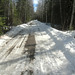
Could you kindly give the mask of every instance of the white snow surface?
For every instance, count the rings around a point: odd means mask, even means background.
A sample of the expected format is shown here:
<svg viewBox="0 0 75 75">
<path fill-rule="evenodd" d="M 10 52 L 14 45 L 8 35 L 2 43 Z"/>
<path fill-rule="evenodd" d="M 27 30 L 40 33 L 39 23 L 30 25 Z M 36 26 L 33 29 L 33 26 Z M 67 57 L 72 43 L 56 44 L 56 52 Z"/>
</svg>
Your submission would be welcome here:
<svg viewBox="0 0 75 75">
<path fill-rule="evenodd" d="M 49 26 L 44 23 L 42 23 L 36 20 L 34 20 L 26 24 L 19 25 L 13 29 L 11 30 L 0 38 L 0 75 L 75 75 L 75 37 L 74 39 L 75 35 L 75 31 L 65 31 L 67 32 L 60 31 L 51 27 L 52 26 Z M 36 45 L 35 52 L 35 56 L 34 54 L 35 59 L 31 62 L 30 63 L 29 58 L 27 58 L 27 54 L 25 54 L 23 55 L 22 53 L 24 49 L 25 44 L 27 40 L 29 34 L 34 34 L 35 36 Z M 13 49 L 10 53 L 9 50 L 12 48 Z M 33 25 L 28 25 L 31 24 Z"/>
</svg>

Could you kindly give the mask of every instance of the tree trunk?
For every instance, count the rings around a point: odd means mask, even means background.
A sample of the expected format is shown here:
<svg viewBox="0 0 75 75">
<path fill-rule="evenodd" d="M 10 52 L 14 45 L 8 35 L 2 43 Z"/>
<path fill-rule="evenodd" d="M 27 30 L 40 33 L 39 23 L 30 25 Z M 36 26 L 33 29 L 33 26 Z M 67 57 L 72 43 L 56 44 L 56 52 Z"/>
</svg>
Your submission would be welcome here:
<svg viewBox="0 0 75 75">
<path fill-rule="evenodd" d="M 46 7 L 46 25 L 47 23 L 47 5 Z"/>
<path fill-rule="evenodd" d="M 51 24 L 53 27 L 53 0 L 52 0 L 52 4 L 51 15 Z"/>
<path fill-rule="evenodd" d="M 73 7 L 71 17 L 70 28 L 71 29 L 72 29 L 72 25 L 74 17 L 74 13 L 75 7 L 74 9 L 75 5 L 75 0 L 74 0 L 73 5 Z"/>
<path fill-rule="evenodd" d="M 60 6 L 60 14 L 61 20 L 62 30 L 64 30 L 63 20 L 62 19 L 62 11 L 61 0 L 59 0 Z"/>
</svg>

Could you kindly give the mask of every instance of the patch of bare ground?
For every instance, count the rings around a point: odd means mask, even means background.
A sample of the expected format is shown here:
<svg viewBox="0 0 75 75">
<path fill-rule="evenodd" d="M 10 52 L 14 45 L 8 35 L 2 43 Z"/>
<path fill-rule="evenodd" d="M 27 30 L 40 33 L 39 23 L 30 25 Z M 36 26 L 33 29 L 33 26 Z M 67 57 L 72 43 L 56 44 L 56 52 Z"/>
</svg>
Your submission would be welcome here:
<svg viewBox="0 0 75 75">
<path fill-rule="evenodd" d="M 28 75 L 33 75 L 33 70 L 25 70 L 27 71 L 23 71 L 22 70 L 21 75 L 25 75 L 25 73 Z"/>
<path fill-rule="evenodd" d="M 30 62 L 31 61 L 36 58 L 34 57 L 35 51 L 35 47 L 36 45 L 35 36 L 30 34 L 29 35 L 25 45 L 25 49 L 28 49 L 23 52 L 24 55 L 27 51 L 27 57 L 30 58 Z"/>
</svg>

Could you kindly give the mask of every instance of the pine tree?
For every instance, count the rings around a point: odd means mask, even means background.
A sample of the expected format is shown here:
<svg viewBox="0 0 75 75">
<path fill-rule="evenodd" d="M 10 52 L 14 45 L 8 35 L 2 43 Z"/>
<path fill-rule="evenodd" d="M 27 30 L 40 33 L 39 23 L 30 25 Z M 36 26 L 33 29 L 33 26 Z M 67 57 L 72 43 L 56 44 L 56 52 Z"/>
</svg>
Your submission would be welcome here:
<svg viewBox="0 0 75 75">
<path fill-rule="evenodd" d="M 4 10 L 4 0 L 0 0 L 0 35 L 3 34 L 3 26 L 5 25 L 5 21 Z"/>
</svg>

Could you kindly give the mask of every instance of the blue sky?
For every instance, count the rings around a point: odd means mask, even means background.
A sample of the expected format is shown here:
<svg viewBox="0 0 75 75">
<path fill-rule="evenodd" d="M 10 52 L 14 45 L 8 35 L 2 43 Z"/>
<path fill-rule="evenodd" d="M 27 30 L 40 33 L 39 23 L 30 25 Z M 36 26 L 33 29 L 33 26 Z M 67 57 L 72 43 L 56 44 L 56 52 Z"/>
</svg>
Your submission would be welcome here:
<svg viewBox="0 0 75 75">
<path fill-rule="evenodd" d="M 36 12 L 38 4 L 38 0 L 33 0 L 34 12 Z"/>
</svg>

